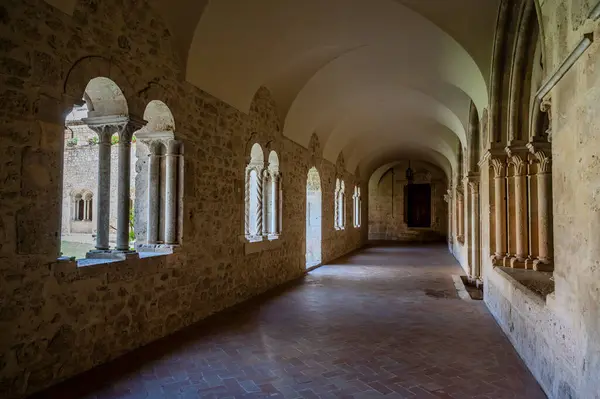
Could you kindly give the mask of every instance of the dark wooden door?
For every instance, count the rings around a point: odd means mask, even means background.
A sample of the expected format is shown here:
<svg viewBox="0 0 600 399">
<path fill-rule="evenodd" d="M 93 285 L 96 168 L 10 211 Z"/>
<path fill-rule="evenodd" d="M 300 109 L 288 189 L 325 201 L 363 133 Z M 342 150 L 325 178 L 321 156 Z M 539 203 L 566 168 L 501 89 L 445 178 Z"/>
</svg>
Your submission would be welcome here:
<svg viewBox="0 0 600 399">
<path fill-rule="evenodd" d="M 407 215 L 408 216 L 407 221 L 408 227 L 431 227 L 431 188 L 430 184 L 411 184 L 406 186 L 407 190 L 407 206 L 408 210 Z"/>
</svg>

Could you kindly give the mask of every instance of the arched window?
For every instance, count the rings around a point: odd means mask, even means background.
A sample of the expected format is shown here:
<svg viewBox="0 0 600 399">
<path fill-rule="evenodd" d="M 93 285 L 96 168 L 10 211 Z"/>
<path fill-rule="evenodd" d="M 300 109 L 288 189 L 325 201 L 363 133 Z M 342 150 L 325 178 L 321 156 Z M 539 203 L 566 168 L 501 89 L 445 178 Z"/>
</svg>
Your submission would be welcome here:
<svg viewBox="0 0 600 399">
<path fill-rule="evenodd" d="M 80 191 L 73 204 L 72 223 L 68 223 L 68 218 L 63 217 L 61 244 L 61 255 L 78 258 L 105 258 L 114 247 L 119 253 L 129 251 L 129 204 L 131 177 L 131 140 L 133 132 L 142 126 L 129 113 L 127 102 L 121 90 L 111 79 L 104 77 L 96 77 L 89 81 L 82 95 L 85 106 L 75 106 L 70 114 L 66 117 L 65 124 L 71 134 L 65 142 L 63 173 L 63 193 L 70 191 L 77 184 L 85 184 L 90 190 Z M 78 245 L 77 253 L 72 252 L 71 239 L 81 239 L 70 234 L 90 234 L 95 230 L 95 246 L 91 240 L 86 240 L 86 252 L 80 251 L 83 247 Z M 119 140 L 113 140 L 116 134 Z M 92 199 L 92 190 L 96 198 Z M 94 213 L 93 206 L 97 207 Z M 116 236 L 114 232 L 116 223 Z"/>
<path fill-rule="evenodd" d="M 360 189 L 359 185 L 354 187 L 353 202 L 353 219 L 354 227 L 358 229 L 361 225 L 361 196 Z"/>
<path fill-rule="evenodd" d="M 83 212 L 82 214 L 83 218 L 82 220 L 88 221 L 92 221 L 93 219 L 93 194 L 90 192 L 86 192 L 83 196 Z"/>
<path fill-rule="evenodd" d="M 338 178 L 336 181 L 336 188 L 334 197 L 335 199 L 335 227 L 337 230 L 341 230 L 345 229 L 345 186 L 344 181 Z"/>
<path fill-rule="evenodd" d="M 268 159 L 269 163 L 265 177 L 265 181 L 263 185 L 264 192 L 265 214 L 265 229 L 269 239 L 274 239 L 278 238 L 281 232 L 281 179 L 279 167 L 279 159 L 275 151 L 271 151 Z"/>
<path fill-rule="evenodd" d="M 172 246 L 180 243 L 182 232 L 183 175 L 184 169 L 183 143 L 175 139 L 175 122 L 169 107 L 160 100 L 152 100 L 147 105 L 144 114 L 144 119 L 149 123 L 136 133 L 136 169 L 139 171 L 136 176 L 134 212 L 133 217 L 133 232 L 138 250 L 144 252 L 170 252 Z"/>
<path fill-rule="evenodd" d="M 77 194 L 75 198 L 75 211 L 74 220 L 78 221 L 82 221 L 84 218 L 84 202 L 81 194 Z"/>
<path fill-rule="evenodd" d="M 251 149 L 250 160 L 246 168 L 245 179 L 245 236 L 250 241 L 262 241 L 264 230 L 263 221 L 263 182 L 264 160 L 264 154 L 261 146 L 256 142 Z"/>
</svg>

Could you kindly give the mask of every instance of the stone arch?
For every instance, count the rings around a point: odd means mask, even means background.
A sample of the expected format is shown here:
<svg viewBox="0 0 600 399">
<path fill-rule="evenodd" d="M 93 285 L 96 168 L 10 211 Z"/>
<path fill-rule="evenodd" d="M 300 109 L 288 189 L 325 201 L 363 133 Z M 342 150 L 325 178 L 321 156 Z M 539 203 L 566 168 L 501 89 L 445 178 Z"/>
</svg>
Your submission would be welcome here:
<svg viewBox="0 0 600 399">
<path fill-rule="evenodd" d="M 146 126 L 141 130 L 151 132 L 171 133 L 174 137 L 175 129 L 175 120 L 170 108 L 161 100 L 151 100 L 147 105 L 142 118 L 147 122 Z"/>
<path fill-rule="evenodd" d="M 120 89 L 124 97 L 127 99 L 135 93 L 133 81 L 126 74 L 117 63 L 104 57 L 95 55 L 91 55 L 82 58 L 75 62 L 67 73 L 63 86 L 63 95 L 66 107 L 70 109 L 75 104 L 82 105 L 82 97 L 89 82 L 93 79 L 99 77 L 104 77 L 109 79 L 115 83 Z M 133 109 L 128 101 L 128 110 L 130 114 L 142 115 L 141 110 Z"/>
<path fill-rule="evenodd" d="M 126 98 L 118 85 L 109 78 L 100 76 L 91 79 L 85 88 L 83 94 L 83 98 L 87 106 L 88 113 L 88 117 L 121 116 L 125 116 L 129 114 L 129 110 Z"/>
<path fill-rule="evenodd" d="M 523 85 L 524 81 L 528 83 L 528 65 L 532 59 L 531 49 L 535 49 L 536 41 L 541 43 L 539 50 L 542 64 L 546 65 L 546 56 L 543 44 L 544 36 L 540 5 L 538 0 L 501 0 L 495 38 L 490 93 L 489 126 L 488 143 L 500 147 L 504 145 L 511 140 L 519 140 L 523 134 L 529 130 L 530 107 L 526 108 L 521 107 L 522 97 L 531 91 Z M 508 104 L 507 108 L 501 104 Z M 505 73 L 510 69 L 510 74 Z"/>
</svg>

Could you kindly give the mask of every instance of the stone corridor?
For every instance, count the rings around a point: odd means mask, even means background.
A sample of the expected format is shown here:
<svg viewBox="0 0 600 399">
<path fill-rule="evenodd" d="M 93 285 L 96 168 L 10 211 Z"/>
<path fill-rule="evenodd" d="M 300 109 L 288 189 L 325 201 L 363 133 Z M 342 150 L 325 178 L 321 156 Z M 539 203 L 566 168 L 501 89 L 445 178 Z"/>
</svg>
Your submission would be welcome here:
<svg viewBox="0 0 600 399">
<path fill-rule="evenodd" d="M 451 275 L 463 272 L 445 247 L 432 245 L 415 247 L 369 247 L 311 272 L 305 278 L 231 309 L 74 378 L 33 397 L 46 399 L 173 398 L 455 398 L 460 399 L 546 398 L 542 391 L 481 301 L 467 301 L 458 299 Z"/>
</svg>

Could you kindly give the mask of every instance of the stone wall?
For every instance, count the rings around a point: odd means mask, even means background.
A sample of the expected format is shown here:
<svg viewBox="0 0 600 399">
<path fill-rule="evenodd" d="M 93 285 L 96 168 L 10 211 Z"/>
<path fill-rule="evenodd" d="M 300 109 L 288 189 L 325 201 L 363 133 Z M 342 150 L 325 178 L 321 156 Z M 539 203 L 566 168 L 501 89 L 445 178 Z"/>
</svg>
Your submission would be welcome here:
<svg viewBox="0 0 600 399">
<path fill-rule="evenodd" d="M 301 275 L 306 271 L 304 250 L 306 181 L 308 169 L 316 163 L 322 178 L 323 206 L 323 259 L 324 263 L 361 246 L 365 232 L 351 227 L 336 232 L 333 227 L 333 194 L 336 175 L 343 174 L 349 187 L 355 177 L 281 135 L 281 123 L 267 88 L 258 91 L 248 115 L 239 111 L 179 79 L 184 73 L 171 45 L 170 34 L 157 14 L 145 3 L 131 0 L 79 1 L 71 18 L 41 0 L 6 0 L 0 7 L 0 150 L 0 326 L 0 389 L 5 397 L 20 397 L 90 368 Z M 173 113 L 177 128 L 175 138 L 183 143 L 185 152 L 183 239 L 175 254 L 78 268 L 75 262 L 56 262 L 59 251 L 64 116 L 80 99 L 89 80 L 98 76 L 108 77 L 118 84 L 127 99 L 129 114 L 140 118 L 150 100 L 163 100 Z M 283 201 L 281 247 L 245 256 L 243 239 L 243 183 L 247 152 L 254 141 L 278 151 L 282 175 Z M 351 215 L 352 201 L 347 201 L 347 214 Z"/>
<path fill-rule="evenodd" d="M 405 176 L 409 161 L 398 161 L 397 165 L 393 167 L 393 175 L 391 170 L 384 173 L 380 178 L 376 173 L 369 182 L 369 199 L 368 228 L 369 240 L 389 240 L 407 242 L 443 241 L 447 231 L 447 221 L 446 204 L 443 200 L 447 190 L 446 178 L 442 170 L 428 163 L 416 161 L 411 162 L 411 167 L 415 173 L 415 183 L 431 183 L 432 214 L 431 219 L 432 224 L 431 228 L 409 228 L 405 220 L 404 190 L 407 183 Z"/>
<path fill-rule="evenodd" d="M 555 291 L 544 299 L 534 295 L 526 288 L 507 279 L 493 267 L 490 260 L 493 246 L 493 174 L 486 171 L 481 174 L 482 258 L 486 304 L 521 356 L 550 398 L 593 399 L 600 398 L 600 270 L 600 245 L 597 238 L 600 233 L 600 113 L 600 70 L 597 64 L 600 57 L 600 44 L 596 41 L 551 92 L 552 167 L 554 271 Z M 596 2 L 589 0 L 574 1 L 546 0 L 540 1 L 544 36 L 544 50 L 548 73 L 552 73 L 577 45 L 585 31 L 593 31 L 596 39 L 600 36 L 599 22 L 586 21 L 586 17 Z"/>
</svg>

